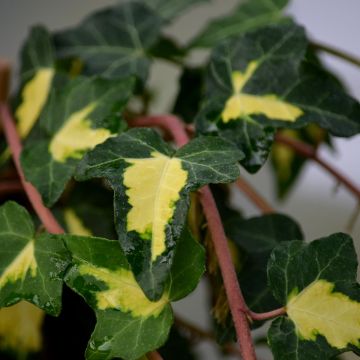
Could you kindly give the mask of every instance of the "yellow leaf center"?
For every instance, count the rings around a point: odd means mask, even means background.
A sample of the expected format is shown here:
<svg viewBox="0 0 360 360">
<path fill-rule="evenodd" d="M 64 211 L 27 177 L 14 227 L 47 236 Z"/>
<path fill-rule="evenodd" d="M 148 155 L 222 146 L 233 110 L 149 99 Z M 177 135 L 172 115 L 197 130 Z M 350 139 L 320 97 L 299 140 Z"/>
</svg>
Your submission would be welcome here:
<svg viewBox="0 0 360 360">
<path fill-rule="evenodd" d="M 234 93 L 227 101 L 221 116 L 224 123 L 246 116 L 260 114 L 264 115 L 269 118 L 275 120 L 294 121 L 303 114 L 301 109 L 283 100 L 275 95 L 270 94 L 266 95 L 254 95 L 242 93 L 242 89 L 254 73 L 256 70 L 258 65 L 256 61 L 251 61 L 244 72 L 236 71 L 232 72 L 232 80 Z"/>
<path fill-rule="evenodd" d="M 24 87 L 22 94 L 23 99 L 21 104 L 17 109 L 15 115 L 18 120 L 17 130 L 22 138 L 25 138 L 31 130 L 39 116 L 44 106 L 49 94 L 51 84 L 54 74 L 54 70 L 51 68 L 44 68 L 37 71 L 34 76 Z"/>
<path fill-rule="evenodd" d="M 137 231 L 144 239 L 152 240 L 152 262 L 166 250 L 166 227 L 173 217 L 175 209 L 175 204 L 180 198 L 180 192 L 185 186 L 187 179 L 187 171 L 182 169 L 181 160 L 176 158 L 171 158 L 157 152 L 153 152 L 151 158 L 141 159 L 125 159 L 131 166 L 127 167 L 124 174 L 124 184 L 127 188 L 126 193 L 129 199 L 129 203 L 132 207 L 127 216 L 127 231 Z"/>
<path fill-rule="evenodd" d="M 163 295 L 161 299 L 155 302 L 150 301 L 145 295 L 137 283 L 131 271 L 124 269 L 119 269 L 115 271 L 111 271 L 105 268 L 97 267 L 86 264 L 79 266 L 79 271 L 81 275 L 90 275 L 103 282 L 107 285 L 108 289 L 96 293 L 97 306 L 100 310 L 113 309 L 117 309 L 126 312 L 131 312 L 132 316 L 137 317 L 141 317 L 158 316 L 168 302 L 167 294 Z"/>
<path fill-rule="evenodd" d="M 287 305 L 287 312 L 289 317 L 295 324 L 298 333 L 303 339 L 315 341 L 318 334 L 323 335 L 331 346 L 339 349 L 344 348 L 349 344 L 358 345 L 360 337 L 360 303 L 339 292 L 332 292 L 335 285 L 324 280 L 317 280 L 311 284 L 298 294 L 290 299 Z"/>
<path fill-rule="evenodd" d="M 34 277 L 36 276 L 37 268 L 37 264 L 35 259 L 34 250 L 34 242 L 30 241 L 18 255 L 14 259 L 4 270 L 0 277 L 0 289 L 9 282 L 15 282 L 19 280 L 24 281 L 26 276 L 30 270 L 30 276 Z"/>
<path fill-rule="evenodd" d="M 56 134 L 50 144 L 49 150 L 55 160 L 59 162 L 64 162 L 69 158 L 80 159 L 85 151 L 93 148 L 97 145 L 103 142 L 112 135 L 109 130 L 102 128 L 91 128 L 91 121 L 86 117 L 93 111 L 96 106 L 95 102 L 74 113 L 68 118 L 63 126 Z"/>
</svg>

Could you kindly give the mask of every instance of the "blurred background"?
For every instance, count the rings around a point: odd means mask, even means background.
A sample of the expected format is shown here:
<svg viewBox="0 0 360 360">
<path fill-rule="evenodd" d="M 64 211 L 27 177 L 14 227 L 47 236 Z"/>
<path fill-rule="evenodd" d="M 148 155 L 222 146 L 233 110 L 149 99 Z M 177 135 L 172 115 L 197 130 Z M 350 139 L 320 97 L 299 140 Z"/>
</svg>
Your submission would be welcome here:
<svg viewBox="0 0 360 360">
<path fill-rule="evenodd" d="M 336 232 L 345 230 L 351 216 L 358 206 L 355 200 L 347 190 L 337 185 L 333 178 L 315 164 L 308 162 L 298 182 L 284 202 L 276 201 L 273 180 L 270 167 L 266 165 L 256 175 L 248 175 L 244 169 L 243 176 L 270 201 L 276 209 L 287 213 L 300 222 L 307 239 L 311 240 Z M 0 56 L 9 59 L 13 66 L 13 88 L 17 83 L 18 53 L 31 25 L 39 23 L 46 25 L 50 30 L 55 30 L 76 24 L 87 14 L 98 8 L 117 2 L 113 0 L 64 0 L 60 1 L 46 0 L 0 0 Z M 286 11 L 305 27 L 311 39 L 330 45 L 360 57 L 360 27 L 359 22 L 360 0 L 292 0 Z M 239 4 L 240 0 L 213 0 L 209 5 L 205 3 L 194 8 L 180 17 L 167 28 L 167 32 L 183 43 L 193 37 L 204 25 L 208 20 L 231 11 L 233 7 Z M 171 108 L 177 89 L 179 70 L 173 65 L 159 61 L 152 67 L 150 85 L 157 95 L 151 109 L 151 113 L 165 113 Z M 336 152 L 332 153 L 326 148 L 320 148 L 320 154 L 357 183 L 360 183 L 360 136 L 347 139 L 335 139 L 334 143 Z M 197 290 L 186 299 L 175 304 L 175 311 L 181 313 L 183 317 L 199 324 L 205 328 L 209 326 L 208 321 L 209 306 L 206 302 L 206 285 L 201 283 Z M 325 54 L 321 56 L 325 62 L 343 81 L 354 98 L 360 99 L 360 73 L 359 68 Z M 257 210 L 238 192 L 234 190 L 234 203 L 250 216 L 258 214 Z M 211 360 L 220 358 L 212 344 L 202 343 L 196 348 L 201 358 Z M 360 250 L 360 220 L 358 218 L 352 232 L 359 254 Z M 190 62 L 195 64 L 204 59 L 205 53 L 198 51 L 191 55 Z M 261 359 L 271 359 L 271 355 L 266 352 L 260 352 Z M 348 359 L 356 358 L 348 355 Z"/>
</svg>

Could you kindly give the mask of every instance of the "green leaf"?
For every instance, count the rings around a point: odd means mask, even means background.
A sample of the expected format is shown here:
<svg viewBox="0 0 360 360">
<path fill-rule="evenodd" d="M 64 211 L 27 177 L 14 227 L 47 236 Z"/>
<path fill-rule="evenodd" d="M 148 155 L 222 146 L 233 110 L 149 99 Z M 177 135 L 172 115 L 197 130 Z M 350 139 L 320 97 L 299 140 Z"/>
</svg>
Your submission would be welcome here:
<svg viewBox="0 0 360 360">
<path fill-rule="evenodd" d="M 149 298 L 154 299 L 159 298 L 163 291 L 163 285 L 167 278 L 172 261 L 175 244 L 183 229 L 188 208 L 189 193 L 208 183 L 230 182 L 235 180 L 239 174 L 238 160 L 242 158 L 242 154 L 231 144 L 217 137 L 202 137 L 195 139 L 175 152 L 153 129 L 134 129 L 110 139 L 87 154 L 79 165 L 77 172 L 77 179 L 84 180 L 95 177 L 106 177 L 115 191 L 115 219 L 119 240 L 137 280 Z"/>
<path fill-rule="evenodd" d="M 161 36 L 155 44 L 151 48 L 149 51 L 149 54 L 154 57 L 162 58 L 163 59 L 168 60 L 177 64 L 180 64 L 187 53 L 186 50 L 181 47 L 175 40 L 170 37 L 165 36 Z"/>
<path fill-rule="evenodd" d="M 239 35 L 243 33 L 255 30 L 266 25 L 288 21 L 288 18 L 284 18 L 281 11 L 287 4 L 289 0 L 249 0 L 244 3 L 242 3 L 234 10 L 230 14 L 215 20 L 206 25 L 199 35 L 197 35 L 190 45 L 192 47 L 212 47 L 216 45 L 221 41 L 232 36 Z"/>
<path fill-rule="evenodd" d="M 360 286 L 356 283 L 357 265 L 357 258 L 352 240 L 347 234 L 338 233 L 314 241 L 309 244 L 295 241 L 288 243 L 284 243 L 275 248 L 268 263 L 268 273 L 269 283 L 276 298 L 286 307 L 288 317 L 281 317 L 273 322 L 269 331 L 268 337 L 275 359 L 329 359 L 343 352 L 359 348 L 360 342 Z"/>
<path fill-rule="evenodd" d="M 103 237 L 110 239 L 116 239 L 116 234 L 113 217 L 113 195 L 111 190 L 105 189 L 103 185 L 90 182 L 85 183 L 76 183 L 69 197 L 66 207 L 62 208 L 62 220 L 68 233 L 75 235 Z"/>
<path fill-rule="evenodd" d="M 67 274 L 66 281 L 71 288 L 82 296 L 96 312 L 97 324 L 88 346 L 86 353 L 86 359 L 111 359 L 115 357 L 120 357 L 126 360 L 131 359 L 137 359 L 146 353 L 159 347 L 166 341 L 173 319 L 170 302 L 182 298 L 193 290 L 204 270 L 204 252 L 201 246 L 193 240 L 189 233 L 185 232 L 179 242 L 170 276 L 166 289 L 161 298 L 154 302 L 149 300 L 137 283 L 118 242 L 99 238 L 71 236 L 67 235 L 62 236 L 73 257 L 73 265 Z"/>
<path fill-rule="evenodd" d="M 204 84 L 205 76 L 203 68 L 199 67 L 199 68 L 184 67 L 181 76 L 179 80 L 179 88 L 173 108 L 172 113 L 179 115 L 185 122 L 189 123 L 193 123 L 198 112 L 199 112 L 204 91 Z"/>
<path fill-rule="evenodd" d="M 171 20 L 175 17 L 179 15 L 190 7 L 199 4 L 210 1 L 208 0 L 143 0 L 141 1 L 151 8 L 165 20 Z"/>
<path fill-rule="evenodd" d="M 25 300 L 30 302 L 52 315 L 58 315 L 61 308 L 62 278 L 68 265 L 68 254 L 62 242 L 57 239 L 55 235 L 45 234 L 35 236 L 34 226 L 30 216 L 26 210 L 14 202 L 8 202 L 0 208 L 0 241 L 2 245 L 0 252 L 0 307 L 13 305 L 21 300 Z"/>
<path fill-rule="evenodd" d="M 150 60 L 146 53 L 149 48 L 155 43 L 159 35 L 163 21 L 148 7 L 136 2 L 130 2 L 96 12 L 84 20 L 79 26 L 55 35 L 55 41 L 57 52 L 60 57 L 78 57 L 86 64 L 84 70 L 86 74 L 98 74 L 110 79 L 126 77 L 130 75 L 135 75 L 142 80 L 146 79 L 149 70 Z"/>
<path fill-rule="evenodd" d="M 287 25 L 273 25 L 226 41 L 214 49 L 208 69 L 207 84 L 207 102 L 197 117 L 197 128 L 201 133 L 216 132 L 235 143 L 247 156 L 241 164 L 253 173 L 263 164 L 270 149 L 274 128 L 298 128 L 313 122 L 337 136 L 352 136 L 360 131 L 360 104 L 345 94 L 331 76 L 317 65 L 304 61 L 307 42 L 303 29 L 293 24 Z"/>
<path fill-rule="evenodd" d="M 302 240 L 303 236 L 302 232 L 298 224 L 294 220 L 287 216 L 282 214 L 270 214 L 248 219 L 240 222 L 235 219 L 225 225 L 228 237 L 238 246 L 240 251 L 245 251 L 246 255 L 241 270 L 238 275 L 247 304 L 254 312 L 264 312 L 275 308 L 279 304 L 273 297 L 267 283 L 267 264 L 271 251 L 280 243 L 285 241 Z"/>
<path fill-rule="evenodd" d="M 53 205 L 62 193 L 68 181 L 74 173 L 76 165 L 82 157 L 84 153 L 118 132 L 124 127 L 120 115 L 130 96 L 134 83 L 132 78 L 120 80 L 109 80 L 97 78 L 77 78 L 69 82 L 66 88 L 54 89 L 51 94 L 47 105 L 43 112 L 39 125 L 42 135 L 27 143 L 22 153 L 21 160 L 26 179 L 32 183 L 38 190 L 47 206 Z"/>
</svg>

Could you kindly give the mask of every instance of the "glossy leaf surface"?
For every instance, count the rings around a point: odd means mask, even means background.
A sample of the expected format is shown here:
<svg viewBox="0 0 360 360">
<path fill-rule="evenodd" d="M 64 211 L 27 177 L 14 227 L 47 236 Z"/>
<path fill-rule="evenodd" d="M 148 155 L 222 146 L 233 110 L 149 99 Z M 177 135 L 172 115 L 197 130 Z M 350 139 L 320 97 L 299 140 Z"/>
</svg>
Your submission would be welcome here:
<svg viewBox="0 0 360 360">
<path fill-rule="evenodd" d="M 256 171 L 266 160 L 273 138 L 274 128 L 298 128 L 310 123 L 315 123 L 337 136 L 352 136 L 360 131 L 359 113 L 360 115 L 360 104 L 345 94 L 331 76 L 313 63 L 304 61 L 307 42 L 303 29 L 293 24 L 269 26 L 233 39 L 227 40 L 214 49 L 208 69 L 207 89 L 208 95 L 207 103 L 200 112 L 197 119 L 197 127 L 200 132 L 217 132 L 222 136 L 232 141 L 245 153 L 246 157 L 242 164 L 251 172 Z"/>
<path fill-rule="evenodd" d="M 115 357 L 120 357 L 124 359 L 137 359 L 146 353 L 161 346 L 167 338 L 173 319 L 170 302 L 184 297 L 195 288 L 204 270 L 204 252 L 200 245 L 192 239 L 189 233 L 185 232 L 178 244 L 170 278 L 166 286 L 166 290 L 158 301 L 150 301 L 137 283 L 118 242 L 99 238 L 65 236 L 64 240 L 73 256 L 73 264 L 68 273 L 66 280 L 68 285 L 82 296 L 96 312 L 97 324 L 85 354 L 88 359 L 111 359 Z"/>
<path fill-rule="evenodd" d="M 269 261 L 268 268 L 269 282 L 275 297 L 286 307 L 287 316 L 276 319 L 272 324 L 268 334 L 269 340 L 275 359 L 329 359 L 343 352 L 358 348 L 360 337 L 360 286 L 356 282 L 357 259 L 352 240 L 348 235 L 338 233 L 325 238 L 316 240 L 307 245 L 301 242 L 294 242 L 282 244 L 274 250 Z"/>
<path fill-rule="evenodd" d="M 209 183 L 230 182 L 237 178 L 239 174 L 237 160 L 242 158 L 242 154 L 231 144 L 216 137 L 199 137 L 175 152 L 153 129 L 133 129 L 117 137 L 112 138 L 86 155 L 78 167 L 77 179 L 83 180 L 95 177 L 106 177 L 115 191 L 115 220 L 120 242 L 137 279 L 145 292 L 151 298 L 159 298 L 163 291 L 163 285 L 167 278 L 172 261 L 174 248 L 183 228 L 187 214 L 189 192 Z"/>
</svg>

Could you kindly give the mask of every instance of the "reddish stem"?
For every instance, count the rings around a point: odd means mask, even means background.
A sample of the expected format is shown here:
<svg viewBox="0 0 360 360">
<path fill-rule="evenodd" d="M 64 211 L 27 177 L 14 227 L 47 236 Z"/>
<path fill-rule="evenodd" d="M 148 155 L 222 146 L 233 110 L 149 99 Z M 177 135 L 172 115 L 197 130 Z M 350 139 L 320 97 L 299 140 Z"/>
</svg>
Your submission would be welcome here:
<svg viewBox="0 0 360 360">
<path fill-rule="evenodd" d="M 244 178 L 239 178 L 236 182 L 236 186 L 256 205 L 259 210 L 266 214 L 269 213 L 274 213 L 275 211 L 269 203 L 258 193 L 256 191 Z"/>
<path fill-rule="evenodd" d="M 242 294 L 236 274 L 227 240 L 219 213 L 217 209 L 215 201 L 209 187 L 207 186 L 200 190 L 201 198 L 200 198 L 211 235 L 215 251 L 218 259 L 221 272 L 228 301 L 241 351 L 242 357 L 247 360 L 256 359 L 254 348 L 252 342 L 247 316 L 248 309 Z"/>
<path fill-rule="evenodd" d="M 345 186 L 360 200 L 360 188 L 338 170 L 324 160 L 317 154 L 316 149 L 309 145 L 300 141 L 278 133 L 275 138 L 277 142 L 286 145 L 294 150 L 300 155 L 307 158 L 311 159 L 317 163 L 325 169 L 337 179 L 341 183 Z"/>
<path fill-rule="evenodd" d="M 33 185 L 26 181 L 20 163 L 20 156 L 22 149 L 22 147 L 19 136 L 17 133 L 15 125 L 10 112 L 9 107 L 4 103 L 0 103 L 0 117 L 8 144 L 11 150 L 13 159 L 23 187 L 35 211 L 46 229 L 50 233 L 59 234 L 64 233 L 64 231 L 55 218 L 49 209 L 44 206 L 40 195 Z"/>
<path fill-rule="evenodd" d="M 258 313 L 250 311 L 249 310 L 248 315 L 252 320 L 257 321 L 262 321 L 274 318 L 275 317 L 281 316 L 286 314 L 286 308 L 284 307 L 277 309 L 267 312 L 262 313 Z"/>
</svg>

